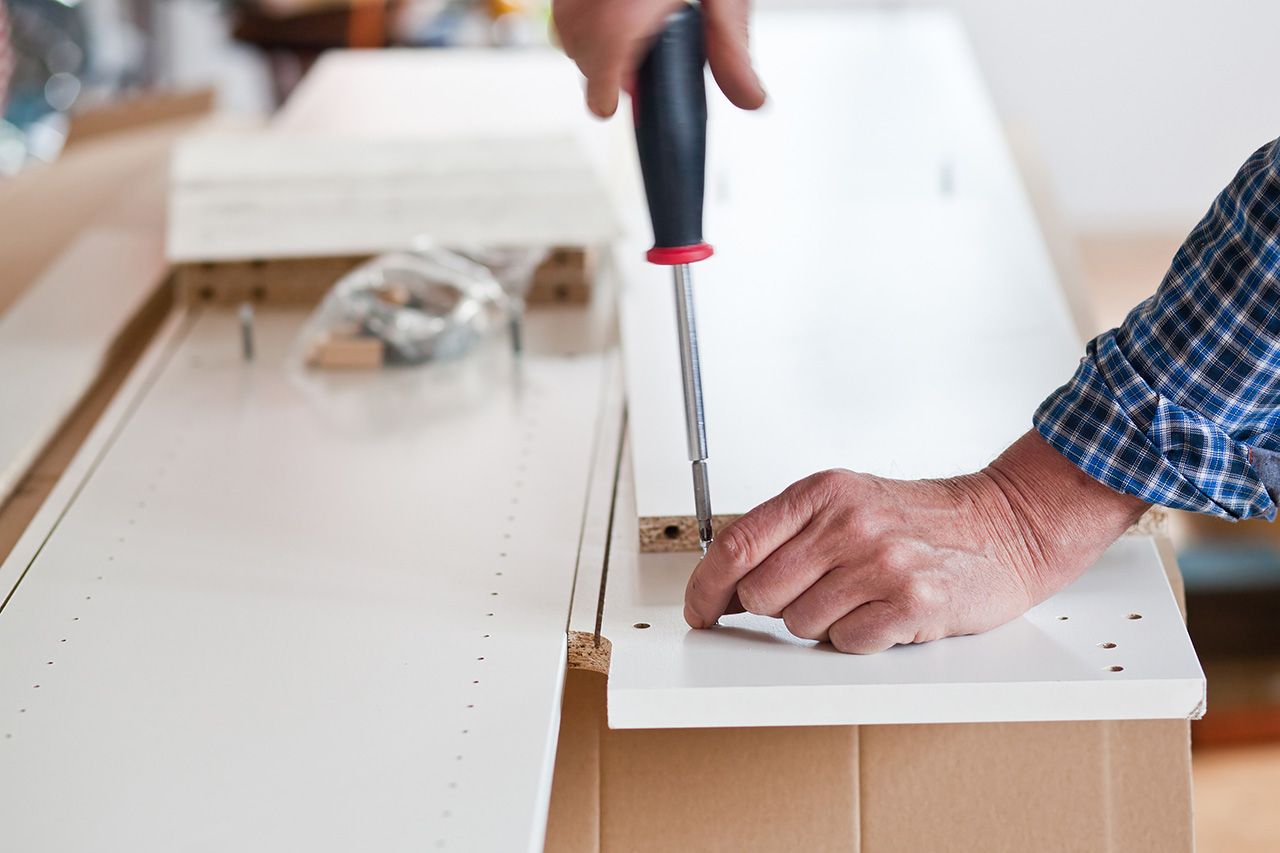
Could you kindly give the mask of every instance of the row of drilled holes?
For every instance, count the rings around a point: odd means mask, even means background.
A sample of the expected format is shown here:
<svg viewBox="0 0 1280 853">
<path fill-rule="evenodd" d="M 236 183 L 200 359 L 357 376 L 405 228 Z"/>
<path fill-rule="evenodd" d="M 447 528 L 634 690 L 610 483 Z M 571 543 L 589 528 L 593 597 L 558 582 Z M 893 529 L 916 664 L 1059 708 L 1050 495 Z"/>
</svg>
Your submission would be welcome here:
<svg viewBox="0 0 1280 853">
<path fill-rule="evenodd" d="M 158 480 L 167 473 L 168 467 L 176 457 L 178 451 L 177 447 L 173 447 L 167 453 L 163 463 L 157 470 L 155 479 L 148 486 L 148 492 L 155 493 L 158 489 Z M 182 436 L 190 426 L 194 418 L 194 414 L 189 412 L 188 417 L 178 435 Z M 137 501 L 136 510 L 141 511 L 147 508 L 147 501 Z M 117 536 L 114 544 L 118 547 L 126 542 L 126 536 Z M 128 518 L 127 523 L 128 527 L 136 527 L 137 520 L 136 516 Z M 105 561 L 110 564 L 115 562 L 115 554 L 108 554 Z M 105 581 L 106 574 L 95 575 L 95 582 Z M 29 710 L 25 707 L 18 707 L 18 715 L 25 715 Z M 60 646 L 69 642 L 69 637 L 62 637 L 58 640 Z M 41 688 L 41 681 L 32 684 L 31 690 L 37 690 Z M 13 739 L 13 732 L 6 732 L 4 736 L 6 740 Z M 78 615 L 71 619 L 71 623 L 78 623 L 82 620 Z M 93 601 L 93 595 L 84 595 L 84 601 Z M 55 660 L 48 660 L 45 666 L 55 666 Z"/>
<path fill-rule="evenodd" d="M 517 478 L 513 481 L 513 487 L 517 492 L 510 500 L 511 508 L 520 504 L 519 492 L 524 489 L 524 478 L 527 472 L 528 462 L 534 439 L 533 427 L 537 425 L 536 417 L 530 416 L 520 453 L 521 458 L 516 467 Z M 512 539 L 512 531 L 508 529 L 502 533 L 503 549 L 498 552 L 498 559 L 505 561 L 508 556 L 509 543 Z M 513 508 L 506 518 L 508 525 L 513 525 L 517 519 Z M 447 847 L 446 839 L 442 837 L 437 839 L 435 845 L 438 850 Z M 451 791 L 456 791 L 459 786 L 457 780 L 450 780 L 446 787 Z M 441 811 L 441 817 L 445 819 L 452 817 L 452 810 L 447 808 Z M 465 711 L 474 711 L 478 703 L 470 702 L 465 705 Z M 471 680 L 472 687 L 477 687 L 482 683 L 478 677 Z M 485 618 L 496 618 L 496 611 L 486 611 Z M 492 633 L 482 633 L 481 640 L 492 640 Z M 489 594 L 490 599 L 499 597 L 499 590 L 492 590 Z M 505 575 L 501 569 L 494 572 L 494 578 L 501 578 Z M 462 736 L 470 735 L 470 728 L 464 728 L 459 731 Z M 485 655 L 476 656 L 476 663 L 483 663 L 486 659 Z M 457 753 L 454 760 L 460 762 L 465 758 L 463 753 Z"/>
</svg>

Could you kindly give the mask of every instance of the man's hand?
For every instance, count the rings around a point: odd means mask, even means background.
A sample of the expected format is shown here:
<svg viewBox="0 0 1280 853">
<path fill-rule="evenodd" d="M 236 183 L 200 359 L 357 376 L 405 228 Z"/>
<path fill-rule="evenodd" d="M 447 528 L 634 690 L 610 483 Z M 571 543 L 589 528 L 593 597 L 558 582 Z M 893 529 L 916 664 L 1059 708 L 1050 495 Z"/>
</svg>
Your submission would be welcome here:
<svg viewBox="0 0 1280 853">
<path fill-rule="evenodd" d="M 638 65 L 652 37 L 658 33 L 668 15 L 682 5 L 681 0 L 553 0 L 553 15 L 562 46 L 587 79 L 587 103 L 590 111 L 605 119 L 616 111 L 620 89 Z M 749 0 L 703 0 L 706 25 L 707 56 L 716 81 L 730 102 L 743 109 L 756 109 L 764 103 L 765 93 L 752 67 L 747 47 Z"/>
<path fill-rule="evenodd" d="M 985 469 L 975 474 L 943 480 L 898 481 L 845 471 L 821 472 L 797 483 L 724 529 L 693 573 L 686 589 L 685 619 L 693 628 L 711 627 L 722 614 L 740 610 L 781 618 L 796 637 L 829 641 L 842 652 L 873 653 L 901 643 L 916 643 L 988 630 L 1013 619 L 1076 579 L 1149 506 L 1138 499 L 1117 493 L 1086 476 L 1032 430 Z"/>
</svg>

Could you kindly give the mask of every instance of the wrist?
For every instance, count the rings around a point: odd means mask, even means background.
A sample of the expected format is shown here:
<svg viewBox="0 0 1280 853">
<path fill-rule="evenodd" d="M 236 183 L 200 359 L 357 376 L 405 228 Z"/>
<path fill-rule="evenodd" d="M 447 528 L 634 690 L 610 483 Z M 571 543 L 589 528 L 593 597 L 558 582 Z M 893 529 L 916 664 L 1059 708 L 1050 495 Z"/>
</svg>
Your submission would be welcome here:
<svg viewBox="0 0 1280 853">
<path fill-rule="evenodd" d="M 1031 429 L 977 475 L 999 490 L 1029 554 L 1027 584 L 1029 593 L 1037 604 L 1071 582 L 1093 563 L 1102 552 L 1144 513 L 1150 505 L 1135 497 L 1119 493 L 1088 476 L 1045 441 L 1037 432 Z"/>
</svg>

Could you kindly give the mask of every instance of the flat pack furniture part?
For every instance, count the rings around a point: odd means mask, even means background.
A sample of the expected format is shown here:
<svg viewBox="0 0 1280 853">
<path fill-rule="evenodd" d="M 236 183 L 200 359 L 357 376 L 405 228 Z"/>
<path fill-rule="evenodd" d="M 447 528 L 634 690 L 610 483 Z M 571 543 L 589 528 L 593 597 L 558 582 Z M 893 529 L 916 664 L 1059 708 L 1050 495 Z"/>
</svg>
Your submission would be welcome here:
<svg viewBox="0 0 1280 853">
<path fill-rule="evenodd" d="M 0 819 L 8 846 L 25 850 L 309 849 L 313 850 L 536 849 L 542 844 L 565 658 L 564 634 L 594 442 L 611 358 L 581 309 L 547 309 L 528 316 L 526 354 L 517 369 L 501 344 L 469 362 L 432 370 L 339 376 L 303 373 L 289 354 L 305 313 L 264 309 L 257 315 L 255 361 L 241 359 L 235 312 L 202 308 L 145 359 L 128 390 L 136 398 L 117 407 L 59 487 L 60 512 L 48 506 L 0 574 L 18 580 L 0 611 Z"/>
<path fill-rule="evenodd" d="M 601 634 L 610 641 L 608 720 L 612 728 L 691 728 L 1094 720 L 1191 719 L 1204 713 L 1205 682 L 1155 539 L 1140 534 L 1123 537 L 1076 582 L 1011 623 L 983 634 L 894 648 L 876 655 L 851 656 L 789 634 L 780 620 L 746 614 L 723 617 L 716 628 L 692 632 L 683 620 L 684 587 L 697 558 L 689 553 L 638 553 L 631 456 L 625 454 L 618 490 Z"/>
<path fill-rule="evenodd" d="M 578 71 L 561 53 L 549 50 L 511 51 L 339 51 L 324 57 L 268 127 L 257 132 L 210 134 L 190 139 L 175 156 L 168 252 L 183 290 L 205 298 L 312 299 L 356 262 L 382 252 L 409 249 L 425 238 L 442 245 L 556 248 L 558 253 L 540 268 L 529 298 L 534 301 L 585 302 L 592 272 L 585 254 L 616 239 L 619 227 L 609 186 L 620 129 L 593 121 L 582 107 Z"/>
<path fill-rule="evenodd" d="M 120 337 L 167 277 L 160 236 L 144 228 L 99 227 L 86 230 L 0 317 L 0 393 L 0 501 L 6 501 L 39 454 L 100 375 Z"/>
<path fill-rule="evenodd" d="M 697 299 L 713 508 L 723 524 L 815 470 L 844 467 L 900 478 L 952 475 L 980 468 L 1027 428 L 1037 403 L 1070 376 L 1081 349 L 1037 227 L 957 21 L 949 15 L 929 12 L 857 13 L 795 11 L 759 14 L 753 32 L 753 56 L 771 97 L 760 113 L 745 113 L 711 97 L 706 234 L 717 254 L 700 265 Z M 618 254 L 627 268 L 622 327 L 642 542 L 646 550 L 696 550 L 683 432 L 673 300 L 664 273 L 645 264 L 641 239 Z"/>
<path fill-rule="evenodd" d="M 862 687 L 868 707 L 893 694 L 898 685 L 849 685 L 804 696 L 785 685 L 792 666 L 802 679 L 816 671 L 807 664 L 816 658 L 834 676 L 862 672 L 868 659 L 836 655 L 783 637 L 772 621 L 740 616 L 726 629 L 691 633 L 680 620 L 681 591 L 691 557 L 677 554 L 637 554 L 629 451 L 603 431 L 594 451 L 593 484 L 621 467 L 615 490 L 591 489 L 570 623 L 569 656 L 545 849 L 553 853 L 681 849 L 752 850 L 809 849 L 887 853 L 904 850 L 1193 850 L 1189 723 L 1186 719 L 1078 720 L 913 723 L 919 712 L 903 713 L 904 723 L 810 725 L 822 712 L 802 718 L 792 707 L 767 720 L 741 711 L 759 701 L 774 707 L 779 696 L 832 709 Z M 1096 601 L 1076 605 L 1065 596 L 1051 603 L 1072 606 L 1075 615 L 1048 625 L 1011 626 L 987 645 L 958 647 L 984 659 L 994 679 L 1010 664 L 1027 667 L 1013 647 L 1031 635 L 1033 655 L 1055 639 L 1064 647 L 1047 655 L 1046 665 L 1072 667 L 1087 680 L 1092 666 L 1115 667 L 1108 656 L 1135 652 L 1133 645 L 1069 645 L 1104 620 L 1089 619 Z M 619 728 L 612 719 L 620 705 L 632 713 L 639 700 L 614 690 L 619 680 L 634 675 L 636 657 L 657 662 L 684 682 L 667 696 L 704 721 L 715 691 L 725 700 L 713 728 Z M 1144 583 L 1172 598 L 1181 620 L 1181 584 L 1168 538 L 1132 532 L 1127 539 Z M 761 654 L 767 674 L 779 677 L 771 689 L 757 683 L 748 691 L 706 687 L 708 671 L 727 670 L 721 681 L 747 680 Z M 1025 710 L 1043 683 L 1035 676 L 1016 688 L 1013 707 Z M 915 685 L 916 703 L 929 704 L 931 691 L 955 699 L 954 686 L 941 679 L 937 685 Z M 887 653 L 910 677 L 929 668 Z M 919 647 L 927 658 L 964 638 Z M 625 412 L 606 401 L 605 418 L 624 423 Z M 1152 553 L 1170 583 L 1151 574 L 1148 559 Z M 1003 685 L 989 685 L 991 702 L 1004 701 Z M 596 639 L 597 602 L 604 608 L 603 631 Z M 770 645 L 791 649 L 785 660 L 770 654 Z M 1128 619 L 1123 624 L 1135 630 L 1152 616 Z M 1058 693 L 1090 693 L 1089 685 L 1075 685 Z M 1099 695 L 1114 687 L 1103 677 L 1096 685 Z M 955 658 L 941 653 L 932 660 L 941 667 Z M 971 683 L 970 698 L 980 696 L 985 687 Z M 1082 631 L 1061 631 L 1073 620 Z M 1176 646 L 1186 635 L 1173 629 Z M 602 560 L 601 544 L 613 550 Z"/>
</svg>

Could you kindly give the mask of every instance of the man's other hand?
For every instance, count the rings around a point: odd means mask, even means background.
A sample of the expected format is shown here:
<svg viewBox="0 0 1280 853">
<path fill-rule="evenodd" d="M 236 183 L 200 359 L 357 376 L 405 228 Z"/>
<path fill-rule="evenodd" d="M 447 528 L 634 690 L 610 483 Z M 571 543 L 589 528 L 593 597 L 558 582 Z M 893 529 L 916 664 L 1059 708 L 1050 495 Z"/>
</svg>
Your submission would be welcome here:
<svg viewBox="0 0 1280 853">
<path fill-rule="evenodd" d="M 694 628 L 711 627 L 722 614 L 740 610 L 781 618 L 794 636 L 830 642 L 844 653 L 874 653 L 893 646 L 985 631 L 1013 619 L 1076 579 L 1148 507 L 1143 501 L 1115 492 L 1086 476 L 1032 430 L 980 473 L 942 480 L 898 481 L 840 470 L 818 473 L 797 483 L 736 521 L 718 536 L 688 582 L 684 618 Z"/>
<path fill-rule="evenodd" d="M 617 107 L 620 90 L 638 65 L 652 38 L 660 31 L 667 16 L 682 5 L 681 0 L 554 0 L 552 10 L 559 38 L 567 55 L 574 60 L 587 80 L 586 98 L 589 109 L 603 119 L 613 115 Z M 742 109 L 756 109 L 764 103 L 765 93 L 752 67 L 748 51 L 748 26 L 749 0 L 705 0 L 702 4 L 706 23 L 706 52 L 715 79 L 729 101 Z"/>
</svg>

